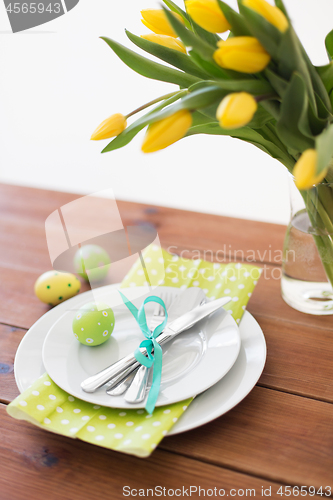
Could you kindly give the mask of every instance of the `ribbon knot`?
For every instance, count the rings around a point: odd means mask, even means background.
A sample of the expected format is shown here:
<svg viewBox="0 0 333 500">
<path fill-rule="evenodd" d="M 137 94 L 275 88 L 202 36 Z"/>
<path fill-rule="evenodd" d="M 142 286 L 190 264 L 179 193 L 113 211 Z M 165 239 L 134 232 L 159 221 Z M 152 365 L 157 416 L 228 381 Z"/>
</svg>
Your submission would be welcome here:
<svg viewBox="0 0 333 500">
<path fill-rule="evenodd" d="M 123 301 L 136 320 L 142 332 L 146 339 L 142 341 L 134 353 L 135 357 L 140 364 L 150 368 L 153 366 L 153 376 L 152 383 L 145 408 L 150 415 L 154 410 L 159 393 L 161 380 L 162 366 L 162 348 L 156 340 L 165 327 L 168 319 L 167 311 L 164 303 L 162 299 L 156 296 L 150 296 L 145 299 L 139 309 L 131 302 L 119 291 Z M 154 302 L 159 304 L 165 309 L 165 320 L 152 331 L 148 328 L 144 306 L 150 302 Z M 146 348 L 148 357 L 141 353 L 140 348 Z"/>
</svg>

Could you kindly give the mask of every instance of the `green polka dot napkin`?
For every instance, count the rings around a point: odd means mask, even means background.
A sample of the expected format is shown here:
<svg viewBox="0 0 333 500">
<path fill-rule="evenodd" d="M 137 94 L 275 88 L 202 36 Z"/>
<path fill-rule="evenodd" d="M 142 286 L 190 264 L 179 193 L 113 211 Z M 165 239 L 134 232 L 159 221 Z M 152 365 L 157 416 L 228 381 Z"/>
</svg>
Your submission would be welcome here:
<svg viewBox="0 0 333 500">
<path fill-rule="evenodd" d="M 192 399 L 155 409 L 152 415 L 147 414 L 145 410 L 126 410 L 102 407 L 75 398 L 58 387 L 46 373 L 7 407 L 7 411 L 12 417 L 30 422 L 50 431 L 118 451 L 142 457 L 148 457 L 163 438 L 186 410 Z M 148 277 L 154 277 L 155 283 L 157 278 L 160 286 L 172 286 L 184 289 L 193 286 L 201 287 L 209 298 L 219 298 L 227 295 L 232 297 L 232 302 L 226 306 L 234 318 L 239 323 L 261 272 L 259 268 L 251 265 L 240 263 L 214 264 L 198 259 L 194 261 L 174 256 L 162 249 L 163 260 L 161 263 L 161 252 L 154 251 L 154 244 L 143 253 L 144 269 L 140 259 L 136 262 L 123 282 L 122 287 L 142 286 L 147 284 Z"/>
</svg>

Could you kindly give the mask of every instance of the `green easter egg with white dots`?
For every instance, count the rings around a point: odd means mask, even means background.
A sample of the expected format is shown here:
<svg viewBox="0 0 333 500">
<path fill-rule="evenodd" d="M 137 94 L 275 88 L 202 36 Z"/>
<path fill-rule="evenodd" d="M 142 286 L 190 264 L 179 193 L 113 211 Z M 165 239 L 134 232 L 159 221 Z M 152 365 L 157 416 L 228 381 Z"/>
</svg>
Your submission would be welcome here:
<svg viewBox="0 0 333 500">
<path fill-rule="evenodd" d="M 91 346 L 96 346 L 104 343 L 110 338 L 114 329 L 115 321 L 113 310 L 107 305 L 103 303 L 95 303 L 91 302 L 81 307 L 74 317 L 72 327 L 74 335 L 81 344 Z"/>
<path fill-rule="evenodd" d="M 106 250 L 99 246 L 90 244 L 92 245 L 85 245 L 78 249 L 74 257 L 74 265 L 75 271 L 87 281 L 94 282 L 102 281 L 107 275 L 111 263 L 110 258 Z"/>
</svg>

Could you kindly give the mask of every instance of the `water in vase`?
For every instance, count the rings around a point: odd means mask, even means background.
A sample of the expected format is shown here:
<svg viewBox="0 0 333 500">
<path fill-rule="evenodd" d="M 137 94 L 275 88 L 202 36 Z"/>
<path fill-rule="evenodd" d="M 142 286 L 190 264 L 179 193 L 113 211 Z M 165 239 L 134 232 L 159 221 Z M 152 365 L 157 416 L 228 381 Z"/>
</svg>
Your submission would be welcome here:
<svg viewBox="0 0 333 500">
<path fill-rule="evenodd" d="M 286 235 L 284 244 L 281 287 L 283 299 L 294 308 L 305 313 L 321 315 L 326 314 L 333 314 L 333 290 L 331 285 L 328 280 L 313 237 L 314 230 L 311 226 L 306 210 L 304 209 L 296 213 L 289 224 Z"/>
</svg>

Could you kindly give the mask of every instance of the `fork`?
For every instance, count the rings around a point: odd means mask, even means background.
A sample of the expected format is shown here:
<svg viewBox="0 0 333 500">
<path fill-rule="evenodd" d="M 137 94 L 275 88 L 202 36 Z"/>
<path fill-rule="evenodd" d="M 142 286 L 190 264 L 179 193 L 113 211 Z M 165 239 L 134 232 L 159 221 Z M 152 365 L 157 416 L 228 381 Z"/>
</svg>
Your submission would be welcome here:
<svg viewBox="0 0 333 500">
<path fill-rule="evenodd" d="M 125 396 L 125 401 L 129 403 L 134 403 L 141 402 L 144 400 L 146 393 L 146 388 L 147 388 L 150 369 L 143 365 L 141 365 L 138 369 L 134 378 Z M 159 304 L 157 304 L 154 313 L 153 317 L 150 324 L 150 329 L 152 330 L 160 324 L 164 320 L 165 316 L 165 311 L 163 307 Z M 168 299 L 170 294 L 166 294 L 165 302 L 169 304 L 172 300 Z"/>
<path fill-rule="evenodd" d="M 118 396 L 126 392 L 126 391 L 134 382 L 134 380 L 140 371 L 141 370 L 141 375 L 145 371 L 140 369 L 147 368 L 141 365 L 134 371 L 130 368 L 119 376 L 106 391 L 108 395 L 114 396 Z M 162 306 L 158 304 L 154 310 L 154 314 L 150 323 L 150 329 L 153 330 L 156 326 L 162 322 L 165 316 L 165 312 Z M 164 302 L 167 309 L 169 309 L 173 301 L 177 299 L 178 295 L 174 295 L 169 292 L 161 293 L 160 297 Z M 149 369 L 147 369 L 145 376 L 148 382 Z M 145 393 L 145 388 L 147 384 L 144 384 L 144 391 Z M 136 386 L 138 382 L 138 378 L 136 384 Z"/>
</svg>

